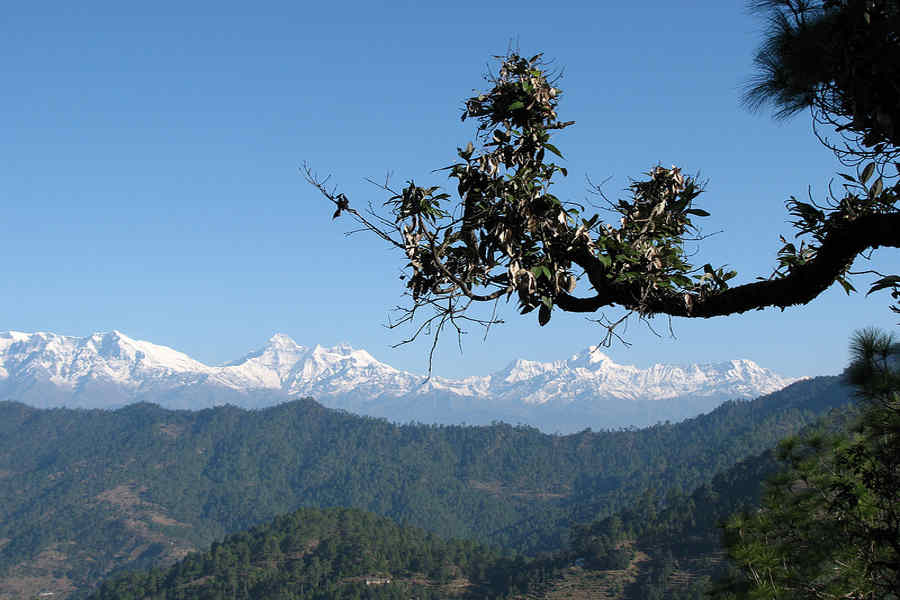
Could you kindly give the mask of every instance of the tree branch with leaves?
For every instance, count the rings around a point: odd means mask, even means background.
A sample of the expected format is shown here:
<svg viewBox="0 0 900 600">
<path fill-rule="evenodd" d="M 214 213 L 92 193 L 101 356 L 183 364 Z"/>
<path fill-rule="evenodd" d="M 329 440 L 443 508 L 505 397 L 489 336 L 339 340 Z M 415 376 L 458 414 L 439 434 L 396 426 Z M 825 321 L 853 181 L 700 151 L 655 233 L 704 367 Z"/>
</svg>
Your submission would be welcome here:
<svg viewBox="0 0 900 600">
<path fill-rule="evenodd" d="M 629 198 L 607 203 L 616 220 L 608 222 L 577 204 L 565 202 L 553 194 L 554 179 L 568 175 L 565 168 L 553 161 L 563 155 L 551 141 L 553 134 L 575 123 L 558 118 L 558 105 L 562 94 L 539 55 L 527 58 L 515 53 L 503 57 L 497 74 L 490 77 L 491 89 L 467 99 L 462 118 L 476 121 L 475 142 L 457 149 L 459 161 L 443 169 L 454 186 L 457 199 L 439 186 L 420 187 L 411 179 L 401 191 L 382 186 L 391 195 L 381 208 L 358 209 L 305 166 L 306 177 L 336 208 L 335 216 L 347 213 L 361 226 L 402 251 L 407 259 L 404 277 L 411 303 L 403 308 L 397 326 L 422 318 L 409 341 L 426 331 L 436 336 L 449 325 L 461 333 L 467 321 L 490 327 L 499 318 L 470 316 L 473 304 L 515 300 L 522 315 L 536 310 L 539 325 L 548 324 L 555 310 L 590 314 L 614 306 L 645 319 L 658 315 L 705 319 L 770 307 L 782 308 L 808 303 L 837 281 L 850 293 L 849 271 L 856 257 L 879 247 L 900 247 L 900 211 L 896 208 L 900 188 L 881 175 L 873 178 L 878 165 L 872 162 L 854 174 L 844 174 L 842 193 L 821 204 L 790 199 L 787 204 L 800 243 L 784 240 L 771 276 L 732 286 L 736 273 L 723 267 L 692 264 L 684 245 L 703 238 L 696 220 L 709 215 L 695 204 L 704 187 L 677 167 L 655 166 L 628 187 Z M 892 288 L 895 299 L 900 295 L 897 278 L 889 275 L 876 282 L 871 289 Z M 609 343 L 622 320 L 602 320 Z"/>
</svg>

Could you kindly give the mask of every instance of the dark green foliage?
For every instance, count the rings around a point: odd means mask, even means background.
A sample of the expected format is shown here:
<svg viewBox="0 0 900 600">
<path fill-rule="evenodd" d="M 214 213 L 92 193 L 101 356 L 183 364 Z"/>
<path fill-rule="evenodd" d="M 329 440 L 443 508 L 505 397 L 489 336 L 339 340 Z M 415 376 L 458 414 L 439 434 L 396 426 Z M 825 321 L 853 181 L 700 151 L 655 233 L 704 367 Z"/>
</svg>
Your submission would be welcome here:
<svg viewBox="0 0 900 600">
<path fill-rule="evenodd" d="M 118 411 L 36 410 L 13 403 L 0 403 L 0 538 L 10 540 L 0 550 L 0 575 L 55 545 L 64 544 L 69 577 L 81 588 L 122 567 L 149 566 L 211 543 L 228 533 L 245 529 L 304 506 L 361 508 L 450 537 L 469 538 L 530 553 L 564 547 L 571 523 L 602 518 L 630 505 L 647 492 L 665 495 L 672 489 L 693 490 L 744 457 L 763 451 L 812 420 L 825 409 L 847 401 L 847 393 L 834 378 L 817 378 L 751 402 L 728 402 L 712 413 L 677 424 L 663 424 L 646 429 L 550 436 L 523 426 L 474 427 L 402 426 L 331 410 L 305 399 L 254 413 L 229 407 L 197 412 L 167 411 L 151 405 L 135 405 Z"/>
<path fill-rule="evenodd" d="M 719 523 L 737 508 L 758 503 L 759 482 L 778 468 L 774 453 L 770 451 L 737 464 L 687 496 L 671 489 L 667 495 L 648 491 L 631 508 L 573 531 L 571 549 L 538 560 L 504 557 L 498 552 L 470 542 L 444 542 L 420 529 L 399 527 L 382 518 L 356 511 L 334 509 L 323 512 L 307 509 L 213 544 L 208 553 L 192 555 L 171 569 L 132 573 L 106 582 L 93 598 L 97 600 L 118 600 L 124 598 L 240 598 L 320 598 L 351 597 L 358 592 L 362 598 L 446 597 L 451 589 L 474 599 L 505 596 L 537 598 L 579 558 L 588 569 L 613 570 L 629 567 L 637 547 L 651 554 L 635 581 L 622 587 L 620 597 L 628 599 L 663 598 L 675 600 L 703 599 L 709 577 L 674 586 L 671 577 L 695 556 L 712 556 L 721 549 Z M 391 577 L 391 585 L 364 587 L 361 581 L 365 577 Z M 849 413 L 842 411 L 829 416 L 832 430 L 845 423 Z M 466 588 L 439 587 L 460 576 L 472 584 Z"/>
<path fill-rule="evenodd" d="M 585 559 L 585 565 L 600 569 L 616 568 L 616 557 L 639 550 L 649 555 L 638 570 L 637 579 L 621 592 L 624 599 L 706 597 L 709 578 L 725 577 L 713 587 L 720 598 L 895 598 L 900 585 L 900 423 L 897 396 L 900 380 L 897 363 L 900 348 L 890 336 L 866 330 L 855 338 L 851 348 L 856 359 L 844 376 L 860 390 L 861 404 L 831 411 L 827 417 L 774 449 L 740 462 L 686 496 L 675 490 L 649 492 L 628 508 L 611 517 L 573 528 L 571 556 Z M 728 522 L 726 539 L 734 564 L 722 563 L 722 525 Z"/>
<path fill-rule="evenodd" d="M 729 566 L 720 559 L 724 550 L 721 525 L 734 513 L 759 506 L 763 481 L 778 472 L 780 466 L 776 451 L 769 450 L 741 461 L 687 495 L 676 488 L 668 490 L 651 489 L 629 507 L 610 517 L 573 527 L 569 559 L 582 558 L 587 567 L 598 569 L 622 568 L 622 558 L 633 556 L 637 549 L 650 557 L 642 564 L 636 581 L 624 587 L 622 598 L 640 600 L 650 597 L 696 599 L 705 598 L 710 578 L 722 575 Z M 806 429 L 832 433 L 844 430 L 855 417 L 855 410 L 849 406 L 831 411 L 823 420 L 812 424 Z M 680 581 L 671 580 L 674 569 L 682 570 L 684 575 Z"/>
<path fill-rule="evenodd" d="M 718 596 L 730 599 L 844 598 L 863 599 L 896 599 L 900 590 L 900 364 L 900 346 L 890 335 L 868 330 L 858 333 L 850 346 L 855 359 L 847 374 L 858 387 L 860 399 L 859 414 L 846 430 L 835 433 L 817 433 L 783 441 L 778 456 L 786 468 L 769 480 L 761 510 L 736 514 L 725 527 L 729 552 L 739 569 L 719 585 Z"/>
<path fill-rule="evenodd" d="M 900 92 L 896 83 L 900 75 L 900 4 L 894 0 L 760 0 L 752 3 L 769 15 L 770 30 L 755 59 L 758 72 L 747 93 L 746 100 L 752 106 L 773 103 L 779 117 L 785 117 L 805 109 L 812 109 L 815 118 L 858 134 L 861 145 L 872 148 L 880 144 L 896 147 L 900 138 Z"/>
<path fill-rule="evenodd" d="M 462 598 L 494 598 L 515 589 L 515 575 L 521 564 L 490 549 L 470 542 L 444 541 L 418 528 L 401 527 L 382 517 L 351 509 L 303 509 L 248 531 L 233 535 L 213 544 L 208 552 L 192 554 L 169 569 L 136 572 L 105 582 L 90 600 L 129 600 L 135 598 L 159 600 L 268 600 L 322 600 L 335 598 L 404 599 L 412 597 L 426 599 L 447 597 L 450 590 L 458 589 Z M 465 579 L 468 587 L 447 585 Z"/>
<path fill-rule="evenodd" d="M 596 569 L 623 569 L 638 549 L 649 556 L 640 566 L 637 579 L 623 588 L 620 598 L 627 600 L 642 600 L 646 598 L 670 598 L 699 599 L 704 597 L 709 576 L 719 574 L 723 567 L 718 557 L 722 550 L 720 525 L 732 512 L 758 504 L 760 482 L 777 470 L 777 462 L 772 452 L 768 451 L 742 461 L 687 495 L 674 491 L 667 494 L 658 492 L 646 494 L 632 506 L 613 516 L 573 527 L 569 560 L 584 559 L 586 567 Z M 695 581 L 677 586 L 669 579 L 676 568 L 689 572 Z"/>
</svg>

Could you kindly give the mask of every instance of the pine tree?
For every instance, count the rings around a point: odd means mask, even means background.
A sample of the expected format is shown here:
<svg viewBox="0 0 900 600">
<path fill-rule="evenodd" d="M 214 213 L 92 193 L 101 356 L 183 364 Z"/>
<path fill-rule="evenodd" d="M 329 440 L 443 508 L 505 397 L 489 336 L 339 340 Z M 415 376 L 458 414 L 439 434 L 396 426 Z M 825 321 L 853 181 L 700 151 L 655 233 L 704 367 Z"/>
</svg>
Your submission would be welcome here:
<svg viewBox="0 0 900 600">
<path fill-rule="evenodd" d="M 715 595 L 721 599 L 897 599 L 900 592 L 900 346 L 891 335 L 870 329 L 857 332 L 851 343 L 853 361 L 847 372 L 848 379 L 858 388 L 860 414 L 848 431 L 834 433 L 822 432 L 782 442 L 779 455 L 788 468 L 769 482 L 762 506 L 757 512 L 735 515 L 724 529 L 729 554 L 740 570 L 720 584 Z"/>
</svg>

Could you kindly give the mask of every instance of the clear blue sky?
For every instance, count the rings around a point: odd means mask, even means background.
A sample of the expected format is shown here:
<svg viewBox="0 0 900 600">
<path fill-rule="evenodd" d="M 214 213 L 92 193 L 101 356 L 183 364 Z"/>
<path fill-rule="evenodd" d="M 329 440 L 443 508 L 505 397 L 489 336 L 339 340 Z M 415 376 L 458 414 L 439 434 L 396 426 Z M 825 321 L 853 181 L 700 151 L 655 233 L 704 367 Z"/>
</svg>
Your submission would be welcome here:
<svg viewBox="0 0 900 600">
<path fill-rule="evenodd" d="M 462 100 L 478 87 L 491 56 L 504 53 L 512 40 L 525 54 L 542 51 L 564 69 L 561 117 L 578 123 L 556 138 L 570 174 L 557 193 L 573 201 L 587 198 L 586 177 L 603 182 L 610 197 L 656 163 L 679 165 L 710 180 L 700 204 L 712 213 L 705 230 L 725 232 L 705 241 L 696 260 L 737 267 L 743 281 L 771 272 L 779 234 L 789 233 L 783 202 L 790 194 L 822 196 L 838 165 L 813 137 L 805 114 L 783 125 L 743 110 L 739 100 L 762 24 L 739 2 L 517 2 L 286 2 L 22 3 L 5 7 L 0 38 L 4 83 L 0 101 L 0 249 L 0 329 L 43 330 L 78 336 L 110 330 L 172 346 L 213 365 L 237 358 L 279 331 L 304 344 L 349 342 L 400 368 L 424 372 L 426 343 L 390 349 L 405 333 L 384 329 L 389 310 L 401 300 L 400 257 L 369 236 L 343 237 L 351 222 L 330 220 L 332 209 L 297 172 L 303 160 L 334 179 L 356 204 L 385 199 L 364 178 L 441 183 L 444 176 L 430 171 L 455 161 L 455 148 L 471 140 L 471 126 L 459 121 Z M 618 362 L 639 364 L 749 358 L 791 376 L 836 373 L 844 366 L 849 332 L 864 325 L 896 326 L 885 296 L 851 298 L 834 289 L 808 307 L 705 321 L 675 320 L 676 339 L 668 338 L 666 321 L 656 321 L 662 339 L 635 322 L 627 333 L 633 346 L 608 349 Z M 563 358 L 600 340 L 602 333 L 582 316 L 557 314 L 548 327 L 538 329 L 534 315 L 519 317 L 511 304 L 485 343 L 473 330 L 460 353 L 449 337 L 441 346 L 434 369 L 439 375 L 485 374 L 518 357 L 546 360 Z M 866 268 L 900 271 L 898 256 L 884 252 Z"/>
</svg>

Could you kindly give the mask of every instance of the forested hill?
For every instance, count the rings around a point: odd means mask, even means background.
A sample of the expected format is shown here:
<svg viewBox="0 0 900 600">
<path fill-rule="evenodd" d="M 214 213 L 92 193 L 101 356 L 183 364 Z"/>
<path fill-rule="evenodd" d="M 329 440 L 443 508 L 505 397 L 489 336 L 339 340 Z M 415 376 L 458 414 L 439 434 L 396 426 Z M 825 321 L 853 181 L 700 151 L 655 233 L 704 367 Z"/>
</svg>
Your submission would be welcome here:
<svg viewBox="0 0 900 600">
<path fill-rule="evenodd" d="M 724 572 L 719 524 L 734 512 L 757 505 L 762 481 L 780 467 L 771 450 L 739 462 L 690 494 L 644 495 L 638 502 L 616 514 L 587 525 L 575 525 L 569 547 L 539 559 L 524 559 L 470 542 L 444 541 L 417 528 L 401 527 L 372 514 L 342 509 L 320 510 L 304 509 L 214 544 L 207 553 L 193 554 L 171 568 L 131 573 L 108 580 L 90 600 L 123 600 L 128 598 L 200 600 L 224 598 L 289 600 L 293 598 L 508 598 L 534 600 L 608 598 L 612 600 L 703 600 L 710 577 Z M 841 427 L 851 412 L 830 413 L 826 426 Z"/>
<path fill-rule="evenodd" d="M 213 544 L 209 551 L 192 555 L 170 568 L 134 573 L 106 582 L 89 600 L 121 600 L 139 598 L 151 600 L 279 599 L 329 600 L 335 598 L 398 599 L 476 598 L 481 599 L 502 597 L 516 588 L 516 578 L 526 571 L 526 564 L 472 542 L 445 541 L 421 529 L 399 526 L 385 518 L 352 509 L 312 509 L 306 508 Z"/>
<path fill-rule="evenodd" d="M 706 415 L 677 424 L 665 424 L 645 429 L 552 436 L 524 427 L 399 426 L 324 408 L 307 399 L 255 412 L 226 407 L 196 412 L 164 410 L 152 405 L 135 405 L 117 411 L 37 410 L 14 403 L 0 403 L 0 598 L 22 598 L 24 590 L 85 590 L 116 568 L 168 563 L 229 533 L 251 527 L 302 506 L 362 508 L 452 538 L 470 538 L 528 552 L 562 548 L 571 522 L 587 522 L 633 504 L 647 489 L 691 491 L 744 457 L 763 451 L 831 407 L 845 403 L 850 396 L 835 378 L 816 378 L 751 402 L 731 402 Z"/>
<path fill-rule="evenodd" d="M 108 579 L 89 600 L 120 600 L 141 598 L 148 600 L 213 600 L 224 599 L 269 600 L 353 598 L 514 598 L 519 600 L 584 599 L 639 600 L 673 598 L 684 600 L 703 600 L 709 577 L 723 571 L 718 521 L 757 500 L 761 480 L 777 468 L 770 450 L 735 465 L 690 495 L 663 499 L 646 496 L 636 506 L 588 525 L 576 525 L 570 547 L 538 560 L 517 557 L 471 542 L 445 541 L 418 528 L 398 526 L 387 519 L 351 509 L 303 509 L 214 543 L 208 552 L 192 554 L 171 567 L 132 572 Z"/>
<path fill-rule="evenodd" d="M 765 481 L 786 467 L 774 448 L 739 462 L 688 494 L 670 492 L 645 495 L 632 505 L 611 516 L 574 526 L 568 550 L 559 557 L 556 564 L 580 566 L 556 570 L 546 583 L 531 591 L 533 597 L 555 598 L 562 588 L 570 598 L 580 598 L 584 592 L 620 600 L 672 599 L 677 600 L 705 600 L 712 581 L 719 578 L 731 568 L 724 554 L 721 525 L 731 516 L 745 510 L 756 511 Z M 801 435 L 817 432 L 845 430 L 857 414 L 856 405 L 830 412 L 825 417 L 805 428 Z"/>
</svg>

